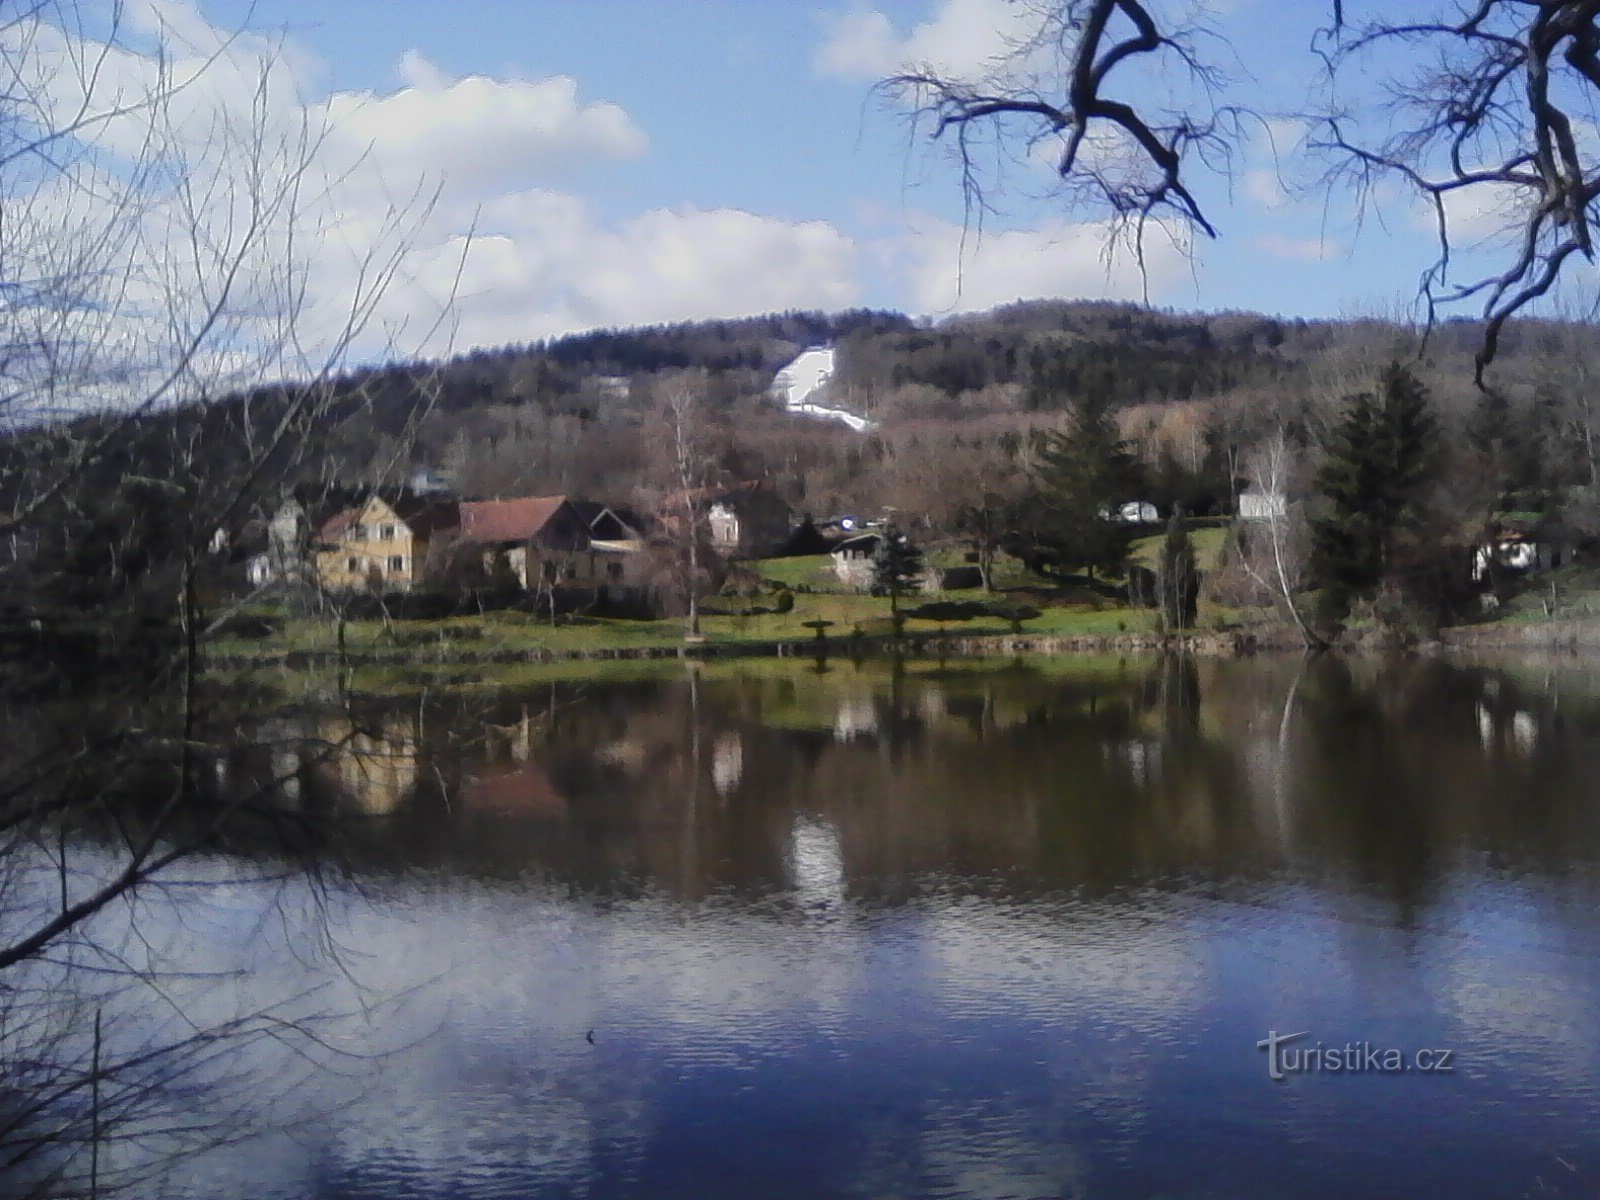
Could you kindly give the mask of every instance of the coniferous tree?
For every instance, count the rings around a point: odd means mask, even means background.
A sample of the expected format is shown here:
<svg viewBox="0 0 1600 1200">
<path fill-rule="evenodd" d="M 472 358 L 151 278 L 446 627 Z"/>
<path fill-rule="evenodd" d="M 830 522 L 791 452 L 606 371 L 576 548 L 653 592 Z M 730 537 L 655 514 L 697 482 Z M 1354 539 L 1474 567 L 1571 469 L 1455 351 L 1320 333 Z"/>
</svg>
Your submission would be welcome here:
<svg viewBox="0 0 1600 1200">
<path fill-rule="evenodd" d="M 1079 569 L 1115 573 L 1125 562 L 1131 530 L 1115 519 L 1116 509 L 1128 499 L 1137 476 L 1136 459 L 1122 438 L 1108 406 L 1100 401 L 1080 400 L 1066 428 L 1044 433 L 1034 477 L 1035 498 L 1033 539 L 1042 553 L 1038 555 L 1063 573 Z"/>
<path fill-rule="evenodd" d="M 1183 519 L 1182 509 L 1177 509 L 1169 520 L 1161 552 L 1158 582 L 1163 627 L 1168 632 L 1177 632 L 1194 627 L 1199 589 L 1199 574 L 1193 544 Z"/>
<path fill-rule="evenodd" d="M 873 589 L 876 594 L 889 596 L 891 604 L 891 614 L 897 634 L 902 623 L 898 607 L 899 597 L 915 587 L 923 569 L 922 553 L 904 533 L 891 523 L 883 531 L 873 556 Z"/>
<path fill-rule="evenodd" d="M 1316 480 L 1324 510 L 1312 521 L 1311 581 L 1321 590 L 1320 615 L 1330 630 L 1342 625 L 1355 601 L 1372 597 L 1386 581 L 1394 581 L 1403 565 L 1396 552 L 1421 523 L 1423 495 L 1434 475 L 1436 426 L 1425 387 L 1397 361 L 1385 368 L 1378 393 L 1365 393 L 1352 398 L 1335 432 L 1330 449 Z"/>
</svg>

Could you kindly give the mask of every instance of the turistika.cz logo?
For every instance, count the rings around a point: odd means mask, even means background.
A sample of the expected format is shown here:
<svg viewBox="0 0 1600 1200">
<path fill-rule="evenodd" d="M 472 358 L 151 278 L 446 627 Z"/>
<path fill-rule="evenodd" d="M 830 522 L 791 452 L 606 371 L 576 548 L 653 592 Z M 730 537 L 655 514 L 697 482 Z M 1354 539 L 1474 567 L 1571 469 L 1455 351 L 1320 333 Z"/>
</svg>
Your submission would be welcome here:
<svg viewBox="0 0 1600 1200">
<path fill-rule="evenodd" d="M 1284 1034 L 1270 1029 L 1267 1036 L 1255 1045 L 1268 1053 L 1268 1076 L 1278 1082 L 1293 1074 L 1340 1073 L 1405 1073 L 1409 1072 L 1454 1073 L 1453 1050 L 1423 1048 L 1409 1054 L 1398 1048 L 1376 1046 L 1365 1041 L 1329 1046 L 1320 1041 L 1310 1044 L 1291 1044 L 1310 1036 L 1309 1030 Z"/>
</svg>

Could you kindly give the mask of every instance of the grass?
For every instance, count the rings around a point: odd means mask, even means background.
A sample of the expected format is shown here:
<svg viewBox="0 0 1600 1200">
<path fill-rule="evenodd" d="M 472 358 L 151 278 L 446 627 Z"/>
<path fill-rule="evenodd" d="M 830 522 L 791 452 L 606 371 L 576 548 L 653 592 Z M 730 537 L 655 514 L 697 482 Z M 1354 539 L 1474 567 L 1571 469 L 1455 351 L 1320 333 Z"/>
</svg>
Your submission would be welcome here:
<svg viewBox="0 0 1600 1200">
<path fill-rule="evenodd" d="M 1227 527 L 1214 525 L 1191 526 L 1188 532 L 1195 551 L 1197 568 L 1204 573 L 1216 570 L 1228 533 Z M 1161 547 L 1165 537 L 1165 532 L 1133 541 L 1129 560 L 1154 570 L 1158 566 Z"/>
<path fill-rule="evenodd" d="M 1550 619 L 1573 619 L 1600 616 L 1600 567 L 1589 562 L 1571 564 L 1548 571 L 1531 573 L 1491 617 L 1495 621 L 1516 623 L 1541 622 Z M 1553 612 L 1547 610 L 1554 588 Z"/>
<path fill-rule="evenodd" d="M 552 626 L 540 615 L 500 610 L 479 615 L 393 622 L 355 621 L 345 623 L 343 647 L 356 655 L 404 652 L 411 664 L 362 670 L 400 672 L 400 682 L 413 663 L 434 674 L 482 675 L 484 664 L 460 662 L 463 655 L 571 656 L 574 676 L 593 677 L 597 665 L 587 657 L 618 651 L 677 648 L 683 644 L 684 625 L 681 619 L 643 620 L 581 618 Z M 831 557 L 824 555 L 755 561 L 747 565 L 770 586 L 754 603 L 770 610 L 778 586 L 793 589 L 794 607 L 789 613 L 702 616 L 702 636 L 711 646 L 813 641 L 817 632 L 809 623 L 824 621 L 831 641 L 853 637 L 884 638 L 893 634 L 889 600 L 845 589 L 833 572 Z M 1006 599 L 1009 593 L 1042 611 L 1040 617 L 1022 624 L 1023 633 L 1067 638 L 1156 632 L 1156 613 L 1125 605 L 1085 588 L 1062 587 L 1032 574 L 1018 561 L 1002 556 L 996 566 L 997 594 L 988 597 L 976 590 L 926 593 L 901 598 L 902 610 L 933 601 Z M 331 621 L 290 617 L 276 634 L 264 639 L 219 636 L 208 647 L 218 657 L 278 659 L 293 653 L 331 653 L 339 648 L 338 629 Z M 904 625 L 908 634 L 987 635 L 1011 633 L 1012 624 L 999 616 L 983 616 L 968 621 L 936 622 L 909 618 Z M 1191 530 L 1201 570 L 1213 569 L 1227 534 L 1223 527 L 1204 526 Z M 1132 561 L 1153 564 L 1159 551 L 1160 534 L 1133 543 Z M 959 549 L 936 551 L 934 561 L 947 566 L 962 560 Z M 1201 614 L 1206 628 L 1226 615 Z M 720 598 L 709 603 L 721 608 L 736 603 Z"/>
<path fill-rule="evenodd" d="M 405 651 L 416 663 L 441 662 L 461 654 L 525 653 L 582 656 L 621 650 L 676 647 L 682 644 L 685 626 L 679 618 L 648 621 L 586 618 L 553 626 L 543 619 L 519 612 L 493 612 L 481 615 L 397 622 L 353 621 L 344 625 L 344 648 L 354 654 Z M 890 636 L 893 632 L 889 599 L 857 593 L 798 593 L 792 612 L 702 617 L 701 627 L 706 643 L 731 645 L 813 640 L 817 632 L 808 622 L 829 621 L 826 633 L 830 639 Z M 1041 605 L 1041 616 L 1022 625 L 1026 633 L 1061 636 L 1109 635 L 1146 632 L 1153 628 L 1153 615 L 1084 593 L 1068 603 Z M 295 653 L 331 653 L 339 648 L 338 628 L 328 620 L 287 619 L 278 633 L 263 639 L 220 637 L 207 647 L 217 656 L 276 658 Z M 906 620 L 907 633 L 998 634 L 1011 632 L 1012 624 L 996 615 L 967 621 L 939 623 L 915 619 Z M 979 599 L 979 592 L 929 593 L 901 599 L 903 610 L 939 599 Z"/>
</svg>

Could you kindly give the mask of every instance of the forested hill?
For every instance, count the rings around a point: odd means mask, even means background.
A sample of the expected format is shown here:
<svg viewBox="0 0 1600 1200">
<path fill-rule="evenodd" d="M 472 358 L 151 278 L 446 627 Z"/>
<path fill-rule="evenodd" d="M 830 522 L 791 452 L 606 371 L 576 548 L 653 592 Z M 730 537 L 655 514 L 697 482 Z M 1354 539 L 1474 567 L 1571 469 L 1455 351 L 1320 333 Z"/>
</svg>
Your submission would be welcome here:
<svg viewBox="0 0 1600 1200">
<path fill-rule="evenodd" d="M 367 397 L 386 397 L 402 409 L 424 375 L 437 385 L 436 409 L 456 413 L 483 406 L 535 406 L 545 412 L 597 417 L 599 408 L 626 409 L 639 402 L 637 385 L 665 372 L 698 367 L 712 373 L 710 400 L 719 407 L 764 391 L 774 372 L 807 346 L 831 342 L 839 349 L 838 383 L 881 411 L 907 401 L 914 405 L 958 400 L 964 410 L 1054 412 L 1089 393 L 1117 406 L 1208 398 L 1237 390 L 1289 386 L 1335 351 L 1396 342 L 1400 332 L 1385 322 L 1283 319 L 1248 313 L 1181 313 L 1110 302 L 1034 301 L 934 322 L 878 311 L 802 312 L 593 332 L 472 352 L 438 364 L 399 364 L 350 375 Z M 1451 322 L 1434 330 L 1429 350 L 1440 367 L 1468 364 L 1480 333 L 1476 322 Z M 1516 373 L 1519 333 L 1513 328 L 1504 354 L 1508 371 Z"/>
<path fill-rule="evenodd" d="M 1494 372 L 1495 410 L 1472 385 L 1472 357 L 1482 333 L 1474 321 L 1435 328 L 1419 361 L 1415 333 L 1382 321 L 1297 320 L 1242 313 L 1179 313 L 1104 302 L 1042 301 L 932 321 L 875 311 L 803 312 L 588 333 L 471 353 L 441 362 L 406 363 L 350 372 L 297 418 L 290 437 L 274 433 L 294 391 L 269 386 L 210 404 L 149 414 L 106 442 L 97 469 L 81 473 L 86 488 L 108 486 L 117 463 L 152 479 L 176 478 L 173 455 L 221 480 L 248 477 L 254 492 L 247 507 L 269 511 L 283 489 L 314 483 L 351 488 L 388 485 L 420 466 L 440 471 L 465 495 L 484 497 L 568 493 L 629 503 L 671 489 L 657 385 L 676 371 L 699 368 L 697 416 L 707 477 L 770 480 L 800 511 L 866 511 L 885 505 L 926 515 L 1026 474 L 1028 438 L 1085 399 L 1107 404 L 1154 479 L 1147 492 L 1207 512 L 1227 495 L 1227 467 L 1272 430 L 1286 429 L 1310 448 L 1346 394 L 1370 385 L 1374 367 L 1397 355 L 1414 364 L 1450 437 L 1488 428 L 1530 465 L 1521 475 L 1550 475 L 1548 490 L 1600 475 L 1600 444 L 1589 381 L 1600 376 L 1600 353 L 1592 327 L 1554 322 L 1522 322 L 1507 328 Z M 786 412 L 767 395 L 774 373 L 808 345 L 836 345 L 836 402 L 876 422 L 870 434 Z M 42 461 L 109 437 L 105 414 L 0 440 L 0 467 Z M 263 443 L 275 447 L 264 463 L 239 457 Z"/>
</svg>

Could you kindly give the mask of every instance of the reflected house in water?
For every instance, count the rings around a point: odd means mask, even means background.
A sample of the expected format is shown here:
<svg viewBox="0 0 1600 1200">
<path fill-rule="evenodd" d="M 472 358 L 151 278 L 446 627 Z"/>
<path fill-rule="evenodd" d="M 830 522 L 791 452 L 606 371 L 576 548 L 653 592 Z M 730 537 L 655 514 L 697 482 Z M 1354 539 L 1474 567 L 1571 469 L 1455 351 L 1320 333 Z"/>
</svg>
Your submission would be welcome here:
<svg viewBox="0 0 1600 1200">
<path fill-rule="evenodd" d="M 1514 708 L 1508 712 L 1493 706 L 1487 700 L 1479 700 L 1476 707 L 1479 735 L 1484 750 L 1490 753 L 1509 750 L 1521 756 L 1531 756 L 1537 748 L 1539 738 L 1538 723 L 1534 713 L 1526 709 Z"/>
<path fill-rule="evenodd" d="M 796 898 L 804 907 L 839 904 L 845 897 L 844 855 L 838 831 L 830 822 L 796 814 L 790 834 L 790 843 L 787 859 Z"/>
<path fill-rule="evenodd" d="M 418 718 L 414 713 L 389 715 L 377 723 L 355 723 L 344 717 L 329 718 L 321 724 L 320 733 L 327 751 L 315 769 L 336 786 L 363 813 L 380 816 L 394 812 L 412 791 L 423 773 Z"/>
<path fill-rule="evenodd" d="M 719 794 L 726 796 L 738 787 L 743 777 L 744 758 L 742 737 L 738 731 L 730 730 L 718 735 L 713 747 L 712 760 L 713 785 Z"/>
<path fill-rule="evenodd" d="M 841 743 L 875 735 L 880 731 L 880 721 L 875 697 L 870 693 L 848 693 L 840 697 L 833 728 L 834 740 Z"/>
<path fill-rule="evenodd" d="M 545 766 L 535 758 L 537 724 L 524 706 L 520 719 L 508 725 L 486 725 L 484 739 L 484 752 L 481 760 L 464 768 L 457 799 L 464 809 L 488 813 L 548 817 L 566 816 L 569 801 L 555 786 Z"/>
</svg>

